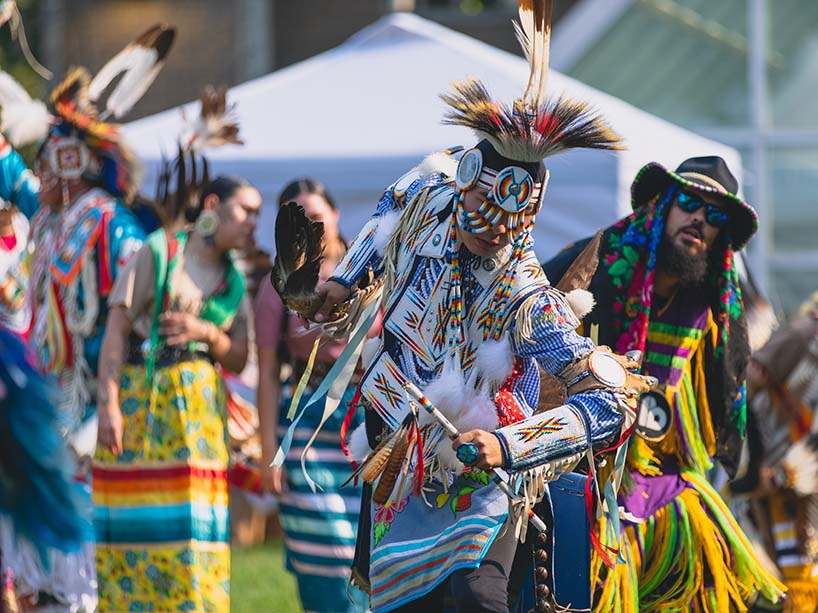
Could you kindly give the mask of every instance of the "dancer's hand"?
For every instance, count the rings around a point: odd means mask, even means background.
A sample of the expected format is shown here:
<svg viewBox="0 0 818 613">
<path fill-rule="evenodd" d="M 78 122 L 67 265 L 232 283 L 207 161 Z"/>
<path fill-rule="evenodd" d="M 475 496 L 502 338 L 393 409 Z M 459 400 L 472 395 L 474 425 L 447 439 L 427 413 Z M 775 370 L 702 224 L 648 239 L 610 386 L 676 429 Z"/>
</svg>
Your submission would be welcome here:
<svg viewBox="0 0 818 613">
<path fill-rule="evenodd" d="M 261 473 L 262 487 L 264 492 L 279 496 L 284 492 L 286 480 L 286 475 L 284 467 L 270 466 L 271 467 L 262 466 Z"/>
<path fill-rule="evenodd" d="M 492 433 L 482 430 L 472 430 L 464 433 L 452 440 L 452 448 L 456 450 L 461 444 L 470 443 L 476 446 L 478 451 L 477 459 L 470 465 L 483 469 L 489 469 L 503 466 L 503 456 L 502 449 L 498 437 Z"/>
<path fill-rule="evenodd" d="M 103 447 L 110 449 L 115 456 L 121 455 L 123 448 L 122 444 L 123 428 L 123 420 L 121 411 L 117 404 L 111 404 L 107 406 L 98 405 L 98 422 L 97 443 Z"/>
<path fill-rule="evenodd" d="M 336 281 L 330 280 L 320 284 L 316 288 L 316 294 L 324 300 L 322 304 L 313 316 L 314 321 L 321 323 L 328 320 L 331 312 L 333 308 L 347 300 L 351 294 L 351 289 Z"/>
</svg>

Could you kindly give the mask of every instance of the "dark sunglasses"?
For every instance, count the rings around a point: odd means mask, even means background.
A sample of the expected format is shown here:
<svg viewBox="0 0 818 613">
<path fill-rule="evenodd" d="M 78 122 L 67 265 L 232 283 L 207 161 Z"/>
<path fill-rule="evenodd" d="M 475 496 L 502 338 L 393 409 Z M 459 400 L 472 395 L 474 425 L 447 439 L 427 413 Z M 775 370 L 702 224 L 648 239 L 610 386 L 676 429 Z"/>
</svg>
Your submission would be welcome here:
<svg viewBox="0 0 818 613">
<path fill-rule="evenodd" d="M 684 192 L 679 191 L 676 197 L 676 202 L 680 209 L 686 212 L 690 213 L 694 212 L 704 206 L 705 208 L 705 218 L 708 224 L 716 228 L 722 228 L 726 226 L 730 219 L 729 213 L 722 207 L 709 203 L 705 203 L 700 199 Z"/>
</svg>

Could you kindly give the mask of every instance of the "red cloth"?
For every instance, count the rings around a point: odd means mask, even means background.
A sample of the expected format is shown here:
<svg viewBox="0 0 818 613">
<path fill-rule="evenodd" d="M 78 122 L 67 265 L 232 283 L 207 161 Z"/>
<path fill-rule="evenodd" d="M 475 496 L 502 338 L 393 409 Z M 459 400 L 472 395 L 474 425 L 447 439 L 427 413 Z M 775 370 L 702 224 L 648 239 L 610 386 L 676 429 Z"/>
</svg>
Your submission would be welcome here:
<svg viewBox="0 0 818 613">
<path fill-rule="evenodd" d="M 17 236 L 13 233 L 6 235 L 0 237 L 0 249 L 10 251 L 16 247 L 17 243 Z"/>
</svg>

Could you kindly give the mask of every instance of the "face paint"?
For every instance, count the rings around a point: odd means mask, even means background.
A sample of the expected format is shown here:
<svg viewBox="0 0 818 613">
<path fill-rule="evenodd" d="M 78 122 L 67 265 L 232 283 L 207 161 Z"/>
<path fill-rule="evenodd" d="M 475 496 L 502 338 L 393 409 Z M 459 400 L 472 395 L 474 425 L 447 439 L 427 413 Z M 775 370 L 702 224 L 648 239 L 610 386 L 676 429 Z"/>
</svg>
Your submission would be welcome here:
<svg viewBox="0 0 818 613">
<path fill-rule="evenodd" d="M 523 229 L 530 228 L 532 222 L 526 222 L 526 217 L 535 215 L 538 211 L 543 186 L 535 185 L 529 173 L 520 167 L 514 166 L 507 167 L 498 172 L 483 166 L 481 150 L 471 149 L 464 154 L 460 161 L 455 178 L 458 194 L 457 219 L 461 230 L 475 234 L 488 232 L 502 223 L 511 241 Z M 475 210 L 467 210 L 463 207 L 464 193 L 473 189 L 480 189 L 486 192 L 486 196 Z M 531 201 L 536 202 L 534 211 L 529 209 Z"/>
</svg>

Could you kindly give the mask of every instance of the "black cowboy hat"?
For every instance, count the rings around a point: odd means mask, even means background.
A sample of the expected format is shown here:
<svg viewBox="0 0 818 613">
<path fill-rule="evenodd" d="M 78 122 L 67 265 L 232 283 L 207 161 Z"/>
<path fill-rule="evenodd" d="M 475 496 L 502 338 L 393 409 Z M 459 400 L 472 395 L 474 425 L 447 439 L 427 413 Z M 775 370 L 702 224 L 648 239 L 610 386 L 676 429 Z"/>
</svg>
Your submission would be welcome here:
<svg viewBox="0 0 818 613">
<path fill-rule="evenodd" d="M 664 192 L 675 183 L 689 190 L 718 195 L 728 209 L 730 216 L 729 230 L 732 247 L 737 251 L 744 247 L 758 228 L 758 217 L 756 211 L 746 202 L 736 195 L 738 183 L 722 158 L 717 156 L 692 157 L 681 163 L 674 172 L 655 162 L 649 163 L 640 170 L 631 186 L 632 206 L 635 209 L 647 203 L 657 195 Z"/>
</svg>

